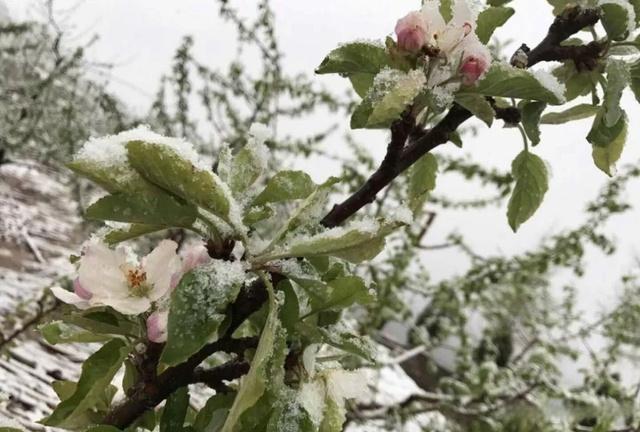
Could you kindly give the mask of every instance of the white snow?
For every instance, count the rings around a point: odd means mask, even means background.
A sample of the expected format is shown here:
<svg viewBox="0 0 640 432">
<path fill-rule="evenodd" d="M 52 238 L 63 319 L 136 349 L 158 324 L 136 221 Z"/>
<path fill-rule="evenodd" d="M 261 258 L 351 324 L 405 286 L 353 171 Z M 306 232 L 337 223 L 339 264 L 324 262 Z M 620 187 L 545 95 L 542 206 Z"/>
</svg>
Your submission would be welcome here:
<svg viewBox="0 0 640 432">
<path fill-rule="evenodd" d="M 315 425 L 319 425 L 322 422 L 325 405 L 325 391 L 324 386 L 321 380 L 315 380 L 310 382 L 304 382 L 301 386 L 298 396 L 298 401 L 303 408 L 308 412 L 311 419 Z"/>
<path fill-rule="evenodd" d="M 616 5 L 621 7 L 621 8 L 625 9 L 627 16 L 627 31 L 630 33 L 634 31 L 636 27 L 636 17 L 635 10 L 628 0 L 599 0 L 598 6 L 602 6 L 608 4 Z"/>
<path fill-rule="evenodd" d="M 549 72 L 544 70 L 535 70 L 531 71 L 532 75 L 539 81 L 541 85 L 554 94 L 560 103 L 564 103 L 566 101 L 565 94 L 566 89 L 564 84 L 560 83 L 558 79 L 553 75 Z"/>
</svg>

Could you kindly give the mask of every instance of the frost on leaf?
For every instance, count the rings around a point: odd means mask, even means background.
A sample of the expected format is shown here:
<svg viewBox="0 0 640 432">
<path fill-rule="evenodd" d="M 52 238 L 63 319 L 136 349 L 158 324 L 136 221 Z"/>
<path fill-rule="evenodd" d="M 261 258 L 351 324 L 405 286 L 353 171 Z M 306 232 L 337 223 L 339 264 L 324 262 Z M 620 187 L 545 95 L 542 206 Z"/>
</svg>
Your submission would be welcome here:
<svg viewBox="0 0 640 432">
<path fill-rule="evenodd" d="M 240 263 L 214 260 L 210 264 L 198 267 L 185 275 L 181 280 L 172 295 L 168 324 L 168 337 L 167 344 L 162 354 L 161 361 L 166 364 L 173 365 L 180 363 L 196 352 L 206 344 L 217 340 L 227 317 L 225 313 L 229 304 L 234 301 L 245 279 L 245 271 Z"/>
<path fill-rule="evenodd" d="M 511 198 L 508 204 L 508 218 L 509 224 L 514 232 L 518 230 L 519 226 L 530 218 L 536 211 L 540 205 L 548 189 L 548 174 L 544 161 L 537 156 L 524 149 L 514 160 L 512 164 L 512 174 L 516 182 Z"/>
</svg>

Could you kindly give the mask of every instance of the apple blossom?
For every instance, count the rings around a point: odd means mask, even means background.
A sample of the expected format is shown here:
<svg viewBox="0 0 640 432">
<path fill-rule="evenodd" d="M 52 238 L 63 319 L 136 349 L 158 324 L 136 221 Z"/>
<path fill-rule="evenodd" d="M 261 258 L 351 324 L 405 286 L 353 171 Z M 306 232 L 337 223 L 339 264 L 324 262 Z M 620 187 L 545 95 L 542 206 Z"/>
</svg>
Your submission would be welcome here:
<svg viewBox="0 0 640 432">
<path fill-rule="evenodd" d="M 84 309 L 96 306 L 109 306 L 124 314 L 135 315 L 147 311 L 155 301 L 159 300 L 170 291 L 173 276 L 181 270 L 181 261 L 176 252 L 177 244 L 170 240 L 162 240 L 155 249 L 142 259 L 140 264 L 130 259 L 123 248 L 111 249 L 101 242 L 93 241 L 86 246 L 78 268 L 78 277 L 74 282 L 74 293 L 70 292 L 58 287 L 52 287 L 53 294 L 62 301 Z"/>
<path fill-rule="evenodd" d="M 471 35 L 475 29 L 477 16 L 472 11 L 465 0 L 458 0 L 454 3 L 452 19 L 447 23 L 442 16 L 440 9 L 440 2 L 437 0 L 429 0 L 425 2 L 421 12 L 423 20 L 429 29 L 429 37 L 427 42 L 433 47 L 439 49 L 445 56 L 449 56 L 467 36 Z"/>
<path fill-rule="evenodd" d="M 427 41 L 427 25 L 421 13 L 417 11 L 415 11 L 408 14 L 397 22 L 395 29 L 398 41 L 398 46 L 405 51 L 416 53 L 420 51 Z"/>
</svg>

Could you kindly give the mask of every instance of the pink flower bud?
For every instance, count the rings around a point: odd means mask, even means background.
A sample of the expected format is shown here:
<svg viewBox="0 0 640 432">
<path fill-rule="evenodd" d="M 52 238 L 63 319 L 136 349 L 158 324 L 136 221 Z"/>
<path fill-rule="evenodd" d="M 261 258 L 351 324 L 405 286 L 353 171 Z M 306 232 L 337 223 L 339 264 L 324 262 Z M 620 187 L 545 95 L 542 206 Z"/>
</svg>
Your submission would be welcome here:
<svg viewBox="0 0 640 432">
<path fill-rule="evenodd" d="M 480 43 L 474 35 L 470 35 L 465 38 L 465 42 L 463 48 L 463 55 L 459 70 L 464 84 L 467 85 L 472 85 L 475 83 L 486 73 L 490 66 L 491 62 L 491 55 L 487 47 Z"/>
<path fill-rule="evenodd" d="M 398 46 L 402 49 L 409 52 L 416 53 L 420 51 L 427 41 L 427 26 L 421 12 L 415 11 L 410 13 L 398 21 L 396 25 L 395 30 L 397 37 Z"/>
<path fill-rule="evenodd" d="M 156 343 L 161 343 L 166 342 L 167 338 L 168 311 L 155 311 L 148 317 L 146 322 L 147 332 L 147 336 L 150 341 Z"/>
<path fill-rule="evenodd" d="M 82 286 L 78 277 L 73 282 L 73 289 L 75 294 L 79 297 L 84 300 L 88 300 L 92 298 L 93 294 Z"/>
<path fill-rule="evenodd" d="M 484 74 L 488 69 L 489 64 L 485 59 L 481 57 L 477 57 L 472 55 L 465 58 L 462 63 L 460 70 L 463 78 L 463 83 L 466 85 L 471 85 L 478 81 Z"/>
</svg>

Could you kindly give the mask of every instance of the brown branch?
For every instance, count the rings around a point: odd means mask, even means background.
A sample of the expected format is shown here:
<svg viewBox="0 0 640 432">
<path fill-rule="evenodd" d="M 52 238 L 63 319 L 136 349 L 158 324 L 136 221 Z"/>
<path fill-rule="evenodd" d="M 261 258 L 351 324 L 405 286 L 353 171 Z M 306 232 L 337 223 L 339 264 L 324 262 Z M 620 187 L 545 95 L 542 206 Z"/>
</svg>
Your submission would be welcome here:
<svg viewBox="0 0 640 432">
<path fill-rule="evenodd" d="M 362 187 L 341 203 L 337 205 L 322 219 L 321 224 L 327 227 L 338 226 L 365 206 L 375 200 L 377 194 L 424 155 L 438 146 L 447 142 L 451 133 L 472 116 L 470 112 L 455 103 L 445 117 L 432 128 L 426 131 L 415 129 L 415 120 L 408 115 L 403 115 L 401 119 L 393 123 L 391 130 L 392 136 L 383 162 Z M 233 352 L 241 352 L 245 349 L 238 346 L 239 342 L 230 336 L 246 318 L 261 307 L 268 297 L 263 284 L 257 282 L 244 288 L 230 309 L 232 321 L 224 337 L 215 343 L 209 344 L 182 364 L 169 368 L 113 409 L 106 417 L 103 423 L 121 428 L 129 426 L 141 415 L 161 402 L 177 389 L 193 382 L 196 369 L 206 358 L 218 351 Z M 563 41 L 580 30 L 596 23 L 600 16 L 598 11 L 592 9 L 570 8 L 553 22 L 547 36 L 537 47 L 528 52 L 528 67 L 550 57 Z M 242 368 L 238 366 L 234 371 L 241 372 Z M 215 256 L 221 251 L 215 250 Z"/>
</svg>

